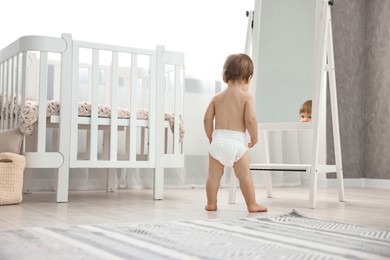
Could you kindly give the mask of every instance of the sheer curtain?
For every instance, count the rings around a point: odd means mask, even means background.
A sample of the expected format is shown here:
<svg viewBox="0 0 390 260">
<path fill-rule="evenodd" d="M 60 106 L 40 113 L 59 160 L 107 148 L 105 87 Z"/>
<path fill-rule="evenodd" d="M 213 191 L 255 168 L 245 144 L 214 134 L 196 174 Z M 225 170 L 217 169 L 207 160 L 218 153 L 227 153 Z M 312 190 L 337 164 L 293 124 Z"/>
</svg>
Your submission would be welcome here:
<svg viewBox="0 0 390 260">
<path fill-rule="evenodd" d="M 165 187 L 190 188 L 205 187 L 208 170 L 208 149 L 209 145 L 203 127 L 203 115 L 212 96 L 224 89 L 227 85 L 217 80 L 205 80 L 187 77 L 184 99 L 184 118 L 185 136 L 184 141 L 185 169 L 165 169 Z M 311 130 L 302 131 L 273 131 L 268 133 L 270 163 L 310 163 L 311 139 Z M 107 169 L 71 169 L 69 186 L 70 190 L 87 190 L 106 189 L 107 181 Z M 117 169 L 117 189 L 151 189 L 153 184 L 153 169 Z M 55 190 L 56 184 L 56 177 L 55 170 L 47 169 L 30 169 L 25 172 L 33 176 L 32 190 Z M 289 186 L 300 185 L 307 176 L 303 176 L 299 173 L 289 172 L 273 172 L 273 186 Z M 256 163 L 266 163 L 263 144 L 263 140 L 260 139 L 259 143 L 253 148 L 249 150 L 251 162 Z M 262 172 L 253 172 L 254 185 L 260 187 L 264 186 L 263 176 Z M 228 168 L 220 185 L 228 186 L 230 179 L 230 171 Z"/>
<path fill-rule="evenodd" d="M 73 34 L 73 39 L 147 48 L 153 48 L 157 45 L 165 45 L 167 50 L 181 51 L 185 53 L 186 69 L 185 109 L 184 113 L 185 139 L 184 147 L 185 157 L 185 169 L 167 169 L 165 175 L 165 187 L 203 187 L 206 181 L 208 164 L 208 142 L 203 129 L 203 114 L 212 96 L 225 87 L 220 81 L 223 63 L 227 55 L 244 51 L 248 20 L 244 12 L 254 9 L 255 0 L 220 0 L 210 1 L 204 0 L 192 1 L 170 0 L 163 1 L 157 0 L 132 1 L 120 0 L 77 1 L 73 0 L 67 1 L 61 12 L 49 11 L 58 9 L 56 1 L 46 0 L 31 1 L 27 0 L 5 1 L 3 10 L 20 10 L 19 15 L 29 23 L 17 23 L 10 26 L 5 26 L 0 41 L 0 47 L 4 47 L 23 35 L 42 35 L 58 37 L 64 32 Z M 72 169 L 70 173 L 70 190 L 106 189 L 106 169 Z M 300 138 L 290 133 L 272 133 L 270 137 L 271 160 L 291 161 L 298 160 L 298 151 L 295 147 Z M 118 188 L 152 188 L 153 170 L 137 169 L 118 170 Z M 56 186 L 56 175 L 52 169 L 30 169 L 25 173 L 32 176 L 32 190 L 54 190 Z M 274 173 L 274 185 L 298 185 L 300 181 L 299 176 Z M 252 160 L 264 160 L 260 143 L 250 151 Z M 0 18 L 0 22 L 7 24 L 15 19 L 13 12 L 5 12 Z M 256 185 L 262 185 L 262 173 L 254 175 Z M 229 178 L 228 173 L 222 184 L 227 185 Z"/>
</svg>

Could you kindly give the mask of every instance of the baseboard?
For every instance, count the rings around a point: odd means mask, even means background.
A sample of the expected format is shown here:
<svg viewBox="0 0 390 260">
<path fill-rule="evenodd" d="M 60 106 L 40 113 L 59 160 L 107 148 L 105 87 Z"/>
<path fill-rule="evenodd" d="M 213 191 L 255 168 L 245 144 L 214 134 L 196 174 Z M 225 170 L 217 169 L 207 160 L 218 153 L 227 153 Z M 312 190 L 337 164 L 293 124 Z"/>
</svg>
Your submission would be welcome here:
<svg viewBox="0 0 390 260">
<path fill-rule="evenodd" d="M 367 188 L 386 189 L 390 189 L 390 180 L 388 179 L 381 179 L 359 178 L 344 178 L 344 187 L 347 188 Z M 318 182 L 318 187 L 321 188 L 335 188 L 338 186 L 337 179 L 319 179 Z M 309 187 L 310 181 L 310 179 L 303 179 L 302 182 L 302 186 Z"/>
</svg>

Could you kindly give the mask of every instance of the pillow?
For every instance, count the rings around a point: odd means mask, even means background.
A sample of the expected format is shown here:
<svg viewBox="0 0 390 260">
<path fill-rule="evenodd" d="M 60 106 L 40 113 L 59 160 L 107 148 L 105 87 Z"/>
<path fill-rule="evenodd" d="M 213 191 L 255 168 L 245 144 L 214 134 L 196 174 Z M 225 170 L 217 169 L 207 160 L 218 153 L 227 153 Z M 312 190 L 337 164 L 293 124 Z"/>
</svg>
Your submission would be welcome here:
<svg viewBox="0 0 390 260">
<path fill-rule="evenodd" d="M 21 151 L 23 139 L 24 136 L 17 127 L 16 129 L 2 130 L 0 132 L 0 152 L 9 152 L 17 154 L 21 154 Z"/>
</svg>

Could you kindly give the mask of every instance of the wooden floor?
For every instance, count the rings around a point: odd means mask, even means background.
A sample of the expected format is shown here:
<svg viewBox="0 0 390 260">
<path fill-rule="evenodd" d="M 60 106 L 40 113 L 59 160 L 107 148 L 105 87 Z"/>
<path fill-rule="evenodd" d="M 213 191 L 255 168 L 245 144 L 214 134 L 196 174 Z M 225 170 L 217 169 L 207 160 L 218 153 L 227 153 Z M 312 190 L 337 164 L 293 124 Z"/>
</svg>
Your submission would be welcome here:
<svg viewBox="0 0 390 260">
<path fill-rule="evenodd" d="M 69 203 L 55 203 L 55 192 L 38 192 L 25 195 L 21 204 L 16 205 L 0 206 L 0 229 L 43 226 L 60 226 L 82 224 L 91 224 L 121 222 L 139 222 L 225 218 L 237 218 L 273 216 L 290 212 L 294 209 L 307 216 L 311 217 L 355 224 L 390 228 L 390 190 L 345 188 L 346 202 L 338 202 L 337 189 L 329 188 L 318 190 L 317 209 L 308 209 L 308 189 L 300 187 L 280 187 L 273 190 L 274 198 L 266 198 L 265 189 L 257 189 L 256 194 L 259 203 L 268 207 L 268 213 L 247 213 L 242 195 L 238 191 L 236 204 L 228 204 L 228 189 L 221 189 L 219 193 L 219 209 L 215 212 L 208 212 L 204 210 L 205 198 L 205 189 L 165 189 L 165 199 L 158 201 L 152 200 L 152 190 L 120 190 L 116 192 L 109 193 L 101 191 L 70 192 Z"/>
</svg>

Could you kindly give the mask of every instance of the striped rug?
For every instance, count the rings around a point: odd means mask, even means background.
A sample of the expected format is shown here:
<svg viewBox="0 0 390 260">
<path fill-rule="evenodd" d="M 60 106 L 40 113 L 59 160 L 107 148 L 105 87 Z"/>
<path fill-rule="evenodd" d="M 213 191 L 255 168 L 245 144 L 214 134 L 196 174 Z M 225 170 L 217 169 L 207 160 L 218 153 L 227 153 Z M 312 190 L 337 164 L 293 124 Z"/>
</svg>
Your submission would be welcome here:
<svg viewBox="0 0 390 260">
<path fill-rule="evenodd" d="M 222 219 L 128 224 L 121 223 L 96 225 L 81 225 L 62 228 L 54 227 L 44 227 L 20 229 L 6 229 L 0 230 L 0 259 L 130 259 L 238 259 L 242 260 L 253 259 L 390 259 L 390 230 L 326 221 L 305 217 L 294 211 L 284 215 L 266 218 Z"/>
</svg>

